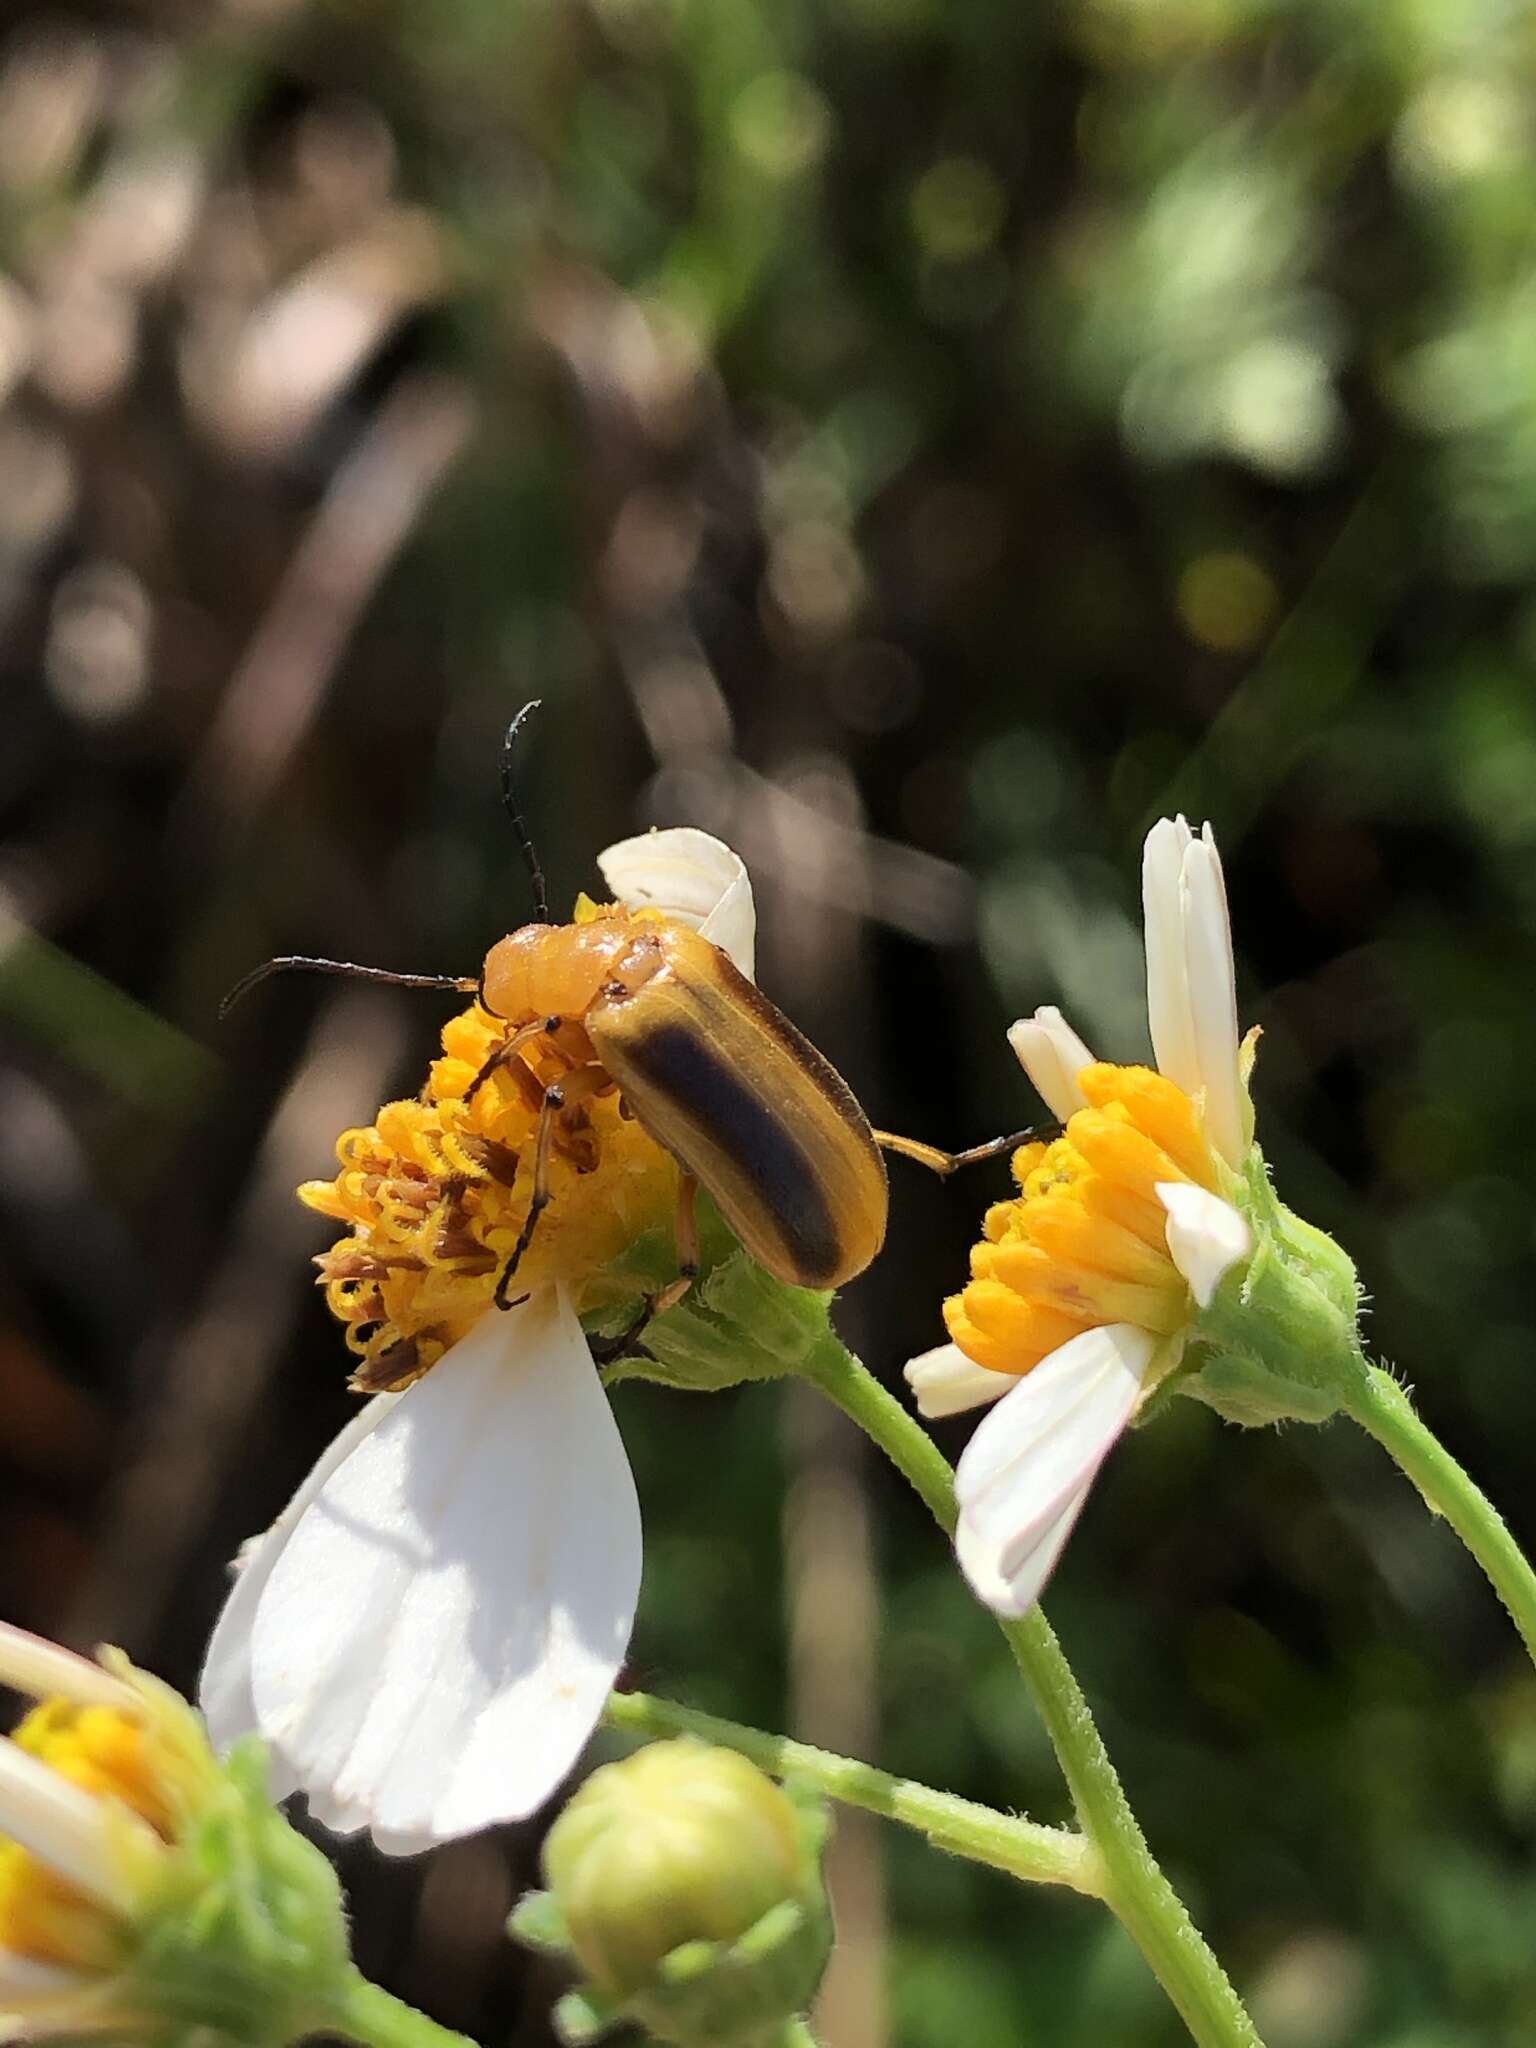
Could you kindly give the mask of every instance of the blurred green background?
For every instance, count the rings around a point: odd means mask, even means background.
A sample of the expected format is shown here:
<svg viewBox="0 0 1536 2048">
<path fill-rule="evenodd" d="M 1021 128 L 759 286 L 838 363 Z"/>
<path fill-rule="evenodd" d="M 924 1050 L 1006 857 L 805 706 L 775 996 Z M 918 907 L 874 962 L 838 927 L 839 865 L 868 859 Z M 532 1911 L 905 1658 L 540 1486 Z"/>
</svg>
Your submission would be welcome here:
<svg viewBox="0 0 1536 2048">
<path fill-rule="evenodd" d="M 518 702 L 545 698 L 526 794 L 558 902 L 594 883 L 594 851 L 648 822 L 699 822 L 741 847 L 758 880 L 763 983 L 841 1065 L 879 1124 L 962 1145 L 1034 1113 L 1001 1034 L 1020 1009 L 1057 1000 L 1106 1055 L 1144 1051 L 1136 890 L 1140 834 L 1160 809 L 1211 817 L 1227 860 L 1263 1139 L 1289 1202 L 1345 1238 L 1374 1296 L 1370 1334 L 1527 1541 L 1534 1540 L 1536 799 L 1536 25 L 1508 0 L 416 0 L 183 0 L 31 10 L 11 0 L 0 60 L 0 1077 L 0 1612 L 79 1641 L 107 1637 L 189 1686 L 235 1544 L 267 1519 L 347 1411 L 344 1352 L 306 1277 L 324 1237 L 289 1192 L 384 1095 L 415 1090 L 443 1004 L 331 984 L 274 983 L 220 1028 L 217 997 L 254 960 L 289 949 L 463 973 L 530 905 L 494 784 L 498 734 Z M 1536 2039 L 1536 1685 L 1484 1583 L 1372 1446 L 1343 1428 L 1246 1436 L 1185 1403 L 1111 1461 L 1049 1599 L 1149 1832 L 1279 2048 L 1510 2048 Z M 1049 1819 L 1063 1799 L 1038 1725 L 923 1516 L 810 1397 L 761 1389 L 710 1401 L 627 1387 L 616 1398 L 648 1519 L 636 1680 Z M 843 1945 L 822 2018 L 829 2048 L 1161 2048 L 1181 2035 L 1131 1948 L 1086 1904 L 1021 1890 L 854 1821 L 836 1850 Z M 553 1981 L 498 1934 L 538 1847 L 525 1828 L 400 1866 L 345 1848 L 365 1965 L 483 2041 L 542 2043 Z M 998 1167 L 944 1188 L 896 1163 L 890 1254 L 845 1295 L 843 1329 L 886 1378 L 931 1342 Z"/>
</svg>

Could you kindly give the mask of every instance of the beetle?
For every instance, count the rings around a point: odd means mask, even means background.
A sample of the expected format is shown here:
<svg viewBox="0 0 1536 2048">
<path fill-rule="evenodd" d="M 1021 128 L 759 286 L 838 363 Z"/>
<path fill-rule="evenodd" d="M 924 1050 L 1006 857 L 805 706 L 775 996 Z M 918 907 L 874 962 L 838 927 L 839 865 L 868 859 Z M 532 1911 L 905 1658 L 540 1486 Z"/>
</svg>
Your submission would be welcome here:
<svg viewBox="0 0 1536 2048">
<path fill-rule="evenodd" d="M 578 1138 L 585 1102 L 618 1090 L 622 1107 L 678 1162 L 677 1279 L 648 1304 L 640 1325 L 680 1299 L 698 1272 L 697 1189 L 705 1189 L 744 1248 L 777 1280 L 808 1288 L 834 1289 L 864 1270 L 882 1247 L 888 1215 L 888 1185 L 881 1148 L 897 1150 L 944 1174 L 1022 1141 L 1022 1133 L 954 1154 L 873 1129 L 839 1073 L 719 947 L 679 920 L 601 909 L 586 923 L 551 924 L 543 873 L 516 798 L 511 769 L 514 742 L 536 699 L 511 722 L 502 751 L 502 793 L 532 880 L 537 917 L 492 945 L 478 978 L 406 974 L 306 956 L 282 956 L 252 971 L 224 999 L 221 1016 L 266 974 L 297 967 L 402 985 L 470 991 L 507 1029 L 470 1084 L 470 1094 L 504 1068 L 537 1110 L 533 1183 L 526 1219 L 494 1289 L 497 1307 L 513 1306 L 511 1287 L 550 1198 L 549 1162 L 556 1143 Z"/>
</svg>

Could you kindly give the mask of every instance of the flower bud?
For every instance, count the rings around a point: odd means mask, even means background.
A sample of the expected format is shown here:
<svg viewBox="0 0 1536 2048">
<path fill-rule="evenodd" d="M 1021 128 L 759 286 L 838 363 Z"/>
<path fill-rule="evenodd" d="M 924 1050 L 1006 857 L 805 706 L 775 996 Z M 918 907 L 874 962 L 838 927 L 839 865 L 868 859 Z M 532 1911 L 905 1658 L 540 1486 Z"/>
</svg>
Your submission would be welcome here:
<svg viewBox="0 0 1536 2048">
<path fill-rule="evenodd" d="M 587 2041 L 619 2021 L 638 2021 L 660 2040 L 689 2048 L 756 2048 L 777 2038 L 786 2021 L 809 2004 L 829 1953 L 831 1928 L 818 1865 L 826 1825 L 819 1801 L 780 1788 L 743 1757 L 688 1737 L 652 1745 L 595 1773 L 559 1817 L 544 1846 L 544 1871 L 551 1890 L 525 1900 L 513 1917 L 512 1930 L 524 1942 L 570 1953 L 586 1976 L 584 1986 L 561 2002 L 556 2021 L 567 2041 Z"/>
</svg>

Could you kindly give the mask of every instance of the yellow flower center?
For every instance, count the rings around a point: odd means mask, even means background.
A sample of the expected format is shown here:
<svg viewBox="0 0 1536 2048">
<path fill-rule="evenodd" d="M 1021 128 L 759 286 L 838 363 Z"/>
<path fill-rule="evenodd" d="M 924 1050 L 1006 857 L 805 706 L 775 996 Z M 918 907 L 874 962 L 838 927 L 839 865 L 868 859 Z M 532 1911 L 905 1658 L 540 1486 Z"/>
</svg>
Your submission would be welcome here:
<svg viewBox="0 0 1536 2048">
<path fill-rule="evenodd" d="M 360 1361 L 351 1385 L 368 1392 L 404 1387 L 427 1371 L 490 1307 L 499 1276 L 520 1238 L 534 1193 L 536 1140 L 544 1091 L 553 1082 L 566 1083 L 569 1100 L 553 1119 L 547 1174 L 549 1198 L 515 1273 L 517 1295 L 559 1280 L 571 1288 L 579 1310 L 592 1305 L 602 1271 L 642 1233 L 670 1219 L 677 1199 L 677 1164 L 632 1116 L 600 1068 L 578 1021 L 535 1035 L 499 1064 L 492 1058 L 509 1040 L 508 1024 L 475 1004 L 444 1026 L 442 1049 L 419 1099 L 385 1104 L 372 1127 L 347 1131 L 336 1146 L 341 1169 L 333 1181 L 305 1183 L 297 1192 L 306 1204 L 346 1225 L 348 1233 L 317 1261 L 330 1310 L 346 1325 L 346 1341 Z M 624 914 L 580 904 L 576 920 Z"/>
<path fill-rule="evenodd" d="M 169 1841 L 176 1817 L 153 1729 L 137 1716 L 106 1706 L 84 1706 L 56 1697 L 36 1706 L 15 1732 L 14 1741 L 56 1773 L 95 1798 L 120 1802 Z M 102 1908 L 15 1842 L 0 1837 L 0 1947 L 39 1961 L 90 1969 L 110 1969 L 122 1960 L 122 1933 Z"/>
<path fill-rule="evenodd" d="M 1090 1105 L 1071 1116 L 1058 1140 L 1022 1147 L 1011 1162 L 1020 1195 L 994 1205 L 983 1222 L 984 1238 L 972 1251 L 970 1284 L 944 1304 L 945 1321 L 955 1345 L 980 1366 L 1019 1376 L 1069 1339 L 1104 1323 L 1129 1322 L 1160 1336 L 1172 1336 L 1189 1320 L 1189 1290 L 1167 1251 L 1165 1211 L 1155 1192 L 1157 1182 L 1191 1182 L 1217 1192 L 1220 1168 L 1201 1131 L 1197 1106 L 1180 1088 L 1150 1069 L 1095 1063 L 1077 1077 Z"/>
</svg>

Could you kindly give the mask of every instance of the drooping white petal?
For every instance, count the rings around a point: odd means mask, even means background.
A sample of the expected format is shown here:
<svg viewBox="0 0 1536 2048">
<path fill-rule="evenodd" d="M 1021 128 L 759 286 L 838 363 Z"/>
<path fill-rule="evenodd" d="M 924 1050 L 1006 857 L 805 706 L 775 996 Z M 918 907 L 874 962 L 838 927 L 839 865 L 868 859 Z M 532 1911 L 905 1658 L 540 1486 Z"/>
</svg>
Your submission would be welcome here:
<svg viewBox="0 0 1536 2048">
<path fill-rule="evenodd" d="M 1098 1468 L 1130 1418 L 1157 1344 L 1148 1333 L 1126 1323 L 1097 1328 L 1073 1339 L 1042 1360 L 979 1425 L 956 1470 L 956 1492 L 960 1510 L 956 1553 L 977 1595 L 998 1611 L 1016 1616 L 1032 1604 L 1055 1561 Z"/>
<path fill-rule="evenodd" d="M 1230 921 L 1221 863 L 1208 823 L 1186 850 L 1183 862 L 1183 929 L 1186 982 L 1195 1041 L 1196 1064 L 1205 1098 L 1205 1131 L 1211 1143 L 1231 1166 L 1239 1165 L 1248 1148 L 1247 1101 L 1240 1077 L 1240 1048 Z"/>
<path fill-rule="evenodd" d="M 681 920 L 725 951 L 739 970 L 750 979 L 754 974 L 755 908 L 749 876 L 739 856 L 721 841 L 696 827 L 658 829 L 614 844 L 598 855 L 598 866 L 615 899 L 631 908 L 655 908 Z"/>
<path fill-rule="evenodd" d="M 1022 1616 L 1039 1599 L 1092 1488 L 1092 1474 L 1041 1527 L 1009 1577 L 1004 1575 L 1003 1564 L 994 1541 L 962 1516 L 955 1537 L 956 1557 L 972 1590 L 992 1611 L 1013 1619 Z"/>
<path fill-rule="evenodd" d="M 1008 1031 L 1008 1040 L 1040 1097 L 1057 1120 L 1064 1124 L 1071 1115 L 1088 1104 L 1077 1079 L 1082 1070 L 1093 1063 L 1093 1054 L 1055 1006 L 1039 1007 L 1032 1018 L 1018 1020 Z"/>
<path fill-rule="evenodd" d="M 222 1750 L 258 1727 L 251 1678 L 251 1637 L 258 1607 L 289 1534 L 330 1477 L 399 1400 L 399 1394 L 381 1394 L 362 1407 L 332 1441 L 284 1509 L 264 1534 L 243 1546 L 236 1577 L 209 1642 L 198 1684 L 198 1702 L 215 1748 Z M 269 1754 L 269 1792 L 278 1800 L 297 1788 L 295 1779 L 276 1752 Z"/>
<path fill-rule="evenodd" d="M 1160 1073 L 1192 1096 L 1201 1084 L 1184 942 L 1183 874 L 1185 854 L 1194 837 L 1183 816 L 1157 821 L 1146 838 L 1143 859 L 1143 897 L 1148 1017 L 1156 1065 Z"/>
<path fill-rule="evenodd" d="M 618 1430 L 564 1290 L 544 1289 L 506 1314 L 492 1310 L 398 1403 L 328 1479 L 284 1543 L 258 1606 L 251 1641 L 252 1687 L 259 1728 L 293 1769 L 317 1816 L 347 1830 L 366 1824 L 385 1853 L 406 1853 L 533 1811 L 563 1779 L 589 1735 L 624 1655 L 640 1581 L 640 1521 L 634 1486 Z"/>
<path fill-rule="evenodd" d="M 127 1913 L 133 1902 L 133 1890 L 115 1838 L 127 1827 L 142 1831 L 152 1840 L 158 1839 L 137 1819 L 92 1797 L 7 1737 L 0 1737 L 0 1835 L 15 1841 L 93 1899 L 114 1911 Z"/>
<path fill-rule="evenodd" d="M 921 1415 L 930 1419 L 953 1415 L 999 1400 L 1018 1383 L 1014 1376 L 978 1366 L 952 1343 L 947 1343 L 911 1359 L 904 1368 L 904 1375 Z"/>
<path fill-rule="evenodd" d="M 1236 1208 L 1211 1192 L 1190 1183 L 1156 1183 L 1156 1193 L 1167 1213 L 1166 1238 L 1170 1255 L 1201 1309 L 1208 1307 L 1218 1284 L 1232 1267 L 1248 1258 L 1254 1246 L 1250 1224 Z"/>
<path fill-rule="evenodd" d="M 82 1705 L 101 1705 L 133 1712 L 141 1703 L 133 1689 L 91 1660 L 19 1628 L 0 1622 L 0 1684 L 37 1699 L 61 1697 Z"/>
</svg>

